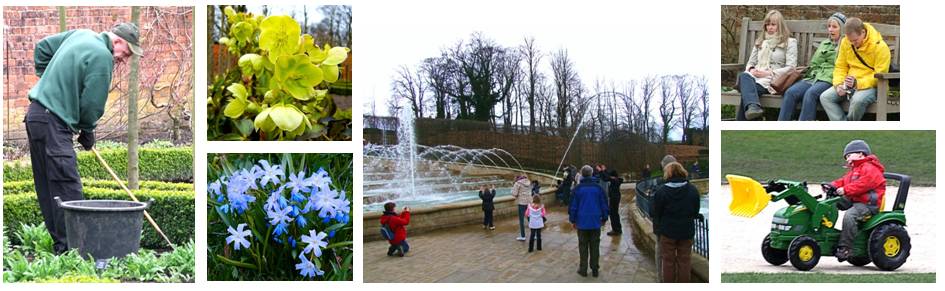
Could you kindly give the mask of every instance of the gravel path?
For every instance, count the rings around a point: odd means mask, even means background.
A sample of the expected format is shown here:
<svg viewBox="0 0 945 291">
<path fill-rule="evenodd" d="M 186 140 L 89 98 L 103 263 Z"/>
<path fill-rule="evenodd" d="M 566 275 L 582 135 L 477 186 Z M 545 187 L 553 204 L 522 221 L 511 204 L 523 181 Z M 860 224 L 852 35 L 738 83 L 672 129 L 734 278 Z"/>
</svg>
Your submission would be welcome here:
<svg viewBox="0 0 945 291">
<path fill-rule="evenodd" d="M 728 205 L 731 201 L 731 193 L 729 185 L 723 185 L 719 203 L 723 206 L 712 226 L 713 230 L 719 230 L 720 235 L 713 236 L 719 243 L 721 254 L 715 257 L 721 259 L 721 273 L 754 272 L 774 273 L 779 272 L 799 272 L 788 263 L 780 266 L 772 266 L 763 259 L 760 250 L 761 242 L 769 230 L 771 218 L 776 211 L 787 204 L 782 201 L 770 203 L 767 208 L 753 218 L 747 218 L 728 215 Z M 942 210 L 937 207 L 934 187 L 912 187 L 906 204 L 907 226 L 912 245 L 911 254 L 906 263 L 894 272 L 909 273 L 917 273 L 936 272 L 936 243 L 935 232 L 938 219 L 935 214 Z M 845 262 L 840 264 L 835 257 L 823 257 L 812 272 L 852 274 L 863 273 L 875 273 L 879 270 L 871 264 L 863 267 L 855 267 Z M 886 207 L 890 208 L 898 187 L 887 188 Z M 811 193 L 821 193 L 819 185 L 810 187 Z"/>
</svg>

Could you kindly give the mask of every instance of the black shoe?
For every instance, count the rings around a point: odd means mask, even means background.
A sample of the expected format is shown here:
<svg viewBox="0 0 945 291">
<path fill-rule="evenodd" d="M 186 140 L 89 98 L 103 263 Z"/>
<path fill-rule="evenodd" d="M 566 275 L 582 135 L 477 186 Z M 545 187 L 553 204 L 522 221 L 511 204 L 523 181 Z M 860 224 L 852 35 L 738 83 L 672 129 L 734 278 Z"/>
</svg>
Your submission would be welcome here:
<svg viewBox="0 0 945 291">
<path fill-rule="evenodd" d="M 583 277 L 587 277 L 588 275 L 586 271 L 579 271 L 581 270 L 577 271 L 577 275 L 578 274 Z"/>
<path fill-rule="evenodd" d="M 619 232 L 612 231 L 605 233 L 609 236 L 618 236 L 622 235 L 622 232 Z"/>
<path fill-rule="evenodd" d="M 849 259 L 850 255 L 850 249 L 846 247 L 840 247 L 835 251 L 835 255 L 839 262 L 843 262 Z"/>
<path fill-rule="evenodd" d="M 747 110 L 746 108 L 745 116 L 747 120 L 754 120 L 759 118 L 763 116 L 764 112 L 763 108 L 760 105 L 756 104 L 749 104 Z"/>
<path fill-rule="evenodd" d="M 598 278 L 599 274 L 598 270 L 592 270 L 592 276 L 596 278 L 597 276 Z"/>
</svg>

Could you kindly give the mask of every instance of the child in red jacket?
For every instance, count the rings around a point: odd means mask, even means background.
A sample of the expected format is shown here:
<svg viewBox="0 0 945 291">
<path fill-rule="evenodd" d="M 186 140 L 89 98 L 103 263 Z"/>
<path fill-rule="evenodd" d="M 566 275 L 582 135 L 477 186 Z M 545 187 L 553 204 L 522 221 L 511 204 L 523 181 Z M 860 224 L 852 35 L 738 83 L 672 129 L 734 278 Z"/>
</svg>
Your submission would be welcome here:
<svg viewBox="0 0 945 291">
<path fill-rule="evenodd" d="M 396 206 L 394 202 L 387 202 L 384 206 L 385 211 L 384 212 L 380 219 L 380 223 L 389 227 L 394 234 L 393 239 L 389 240 L 390 247 L 387 253 L 388 256 L 393 256 L 395 253 L 402 258 L 409 250 L 409 246 L 406 240 L 407 235 L 405 226 L 409 224 L 410 218 L 409 207 L 404 207 L 402 212 L 399 216 L 394 210 Z"/>
<path fill-rule="evenodd" d="M 848 259 L 852 251 L 852 243 L 858 231 L 859 223 L 864 222 L 867 217 L 874 215 L 880 210 L 885 192 L 886 182 L 884 175 L 884 167 L 875 155 L 872 155 L 868 144 L 861 140 L 854 140 L 847 144 L 844 150 L 844 155 L 849 171 L 842 177 L 832 182 L 833 186 L 837 188 L 836 192 L 852 203 L 852 207 L 846 210 L 843 218 L 841 234 L 836 253 L 836 257 L 842 262 Z"/>
</svg>

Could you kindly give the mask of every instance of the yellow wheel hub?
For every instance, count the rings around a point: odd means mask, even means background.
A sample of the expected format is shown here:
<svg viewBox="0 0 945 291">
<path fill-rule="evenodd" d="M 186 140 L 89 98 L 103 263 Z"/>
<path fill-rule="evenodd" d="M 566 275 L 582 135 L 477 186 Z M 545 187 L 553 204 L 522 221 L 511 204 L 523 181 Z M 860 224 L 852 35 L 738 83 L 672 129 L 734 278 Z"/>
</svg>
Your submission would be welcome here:
<svg viewBox="0 0 945 291">
<path fill-rule="evenodd" d="M 800 248 L 798 252 L 798 256 L 801 261 L 807 262 L 811 260 L 813 260 L 812 259 L 814 255 L 814 251 L 812 247 L 811 246 L 807 246 L 805 245 Z"/>
<path fill-rule="evenodd" d="M 898 237 L 892 236 L 887 236 L 883 244 L 884 254 L 888 257 L 894 257 L 899 254 L 900 250 L 900 242 Z"/>
</svg>

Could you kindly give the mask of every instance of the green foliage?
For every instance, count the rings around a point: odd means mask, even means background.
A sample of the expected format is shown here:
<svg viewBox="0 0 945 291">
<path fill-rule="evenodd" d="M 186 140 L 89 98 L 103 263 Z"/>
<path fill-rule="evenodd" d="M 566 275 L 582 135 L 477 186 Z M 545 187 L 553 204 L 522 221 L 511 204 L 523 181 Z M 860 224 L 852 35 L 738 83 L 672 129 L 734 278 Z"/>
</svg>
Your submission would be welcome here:
<svg viewBox="0 0 945 291">
<path fill-rule="evenodd" d="M 152 250 L 143 249 L 138 252 L 116 260 L 110 260 L 104 270 L 97 270 L 95 260 L 82 258 L 76 251 L 70 251 L 60 255 L 53 255 L 50 251 L 30 252 L 23 252 L 27 247 L 17 245 L 15 249 L 4 252 L 3 269 L 4 282 L 77 283 L 114 283 L 124 281 L 151 282 L 194 282 L 195 253 L 193 239 L 186 244 L 182 245 L 170 252 L 159 254 Z M 28 226 L 24 225 L 15 236 L 26 237 L 30 235 L 19 232 L 28 231 L 43 226 Z"/>
<path fill-rule="evenodd" d="M 23 244 L 19 247 L 24 251 L 33 254 L 38 254 L 44 252 L 51 253 L 53 250 L 53 242 L 52 238 L 46 229 L 44 223 L 37 225 L 27 224 L 21 223 L 19 231 L 15 233 L 15 237 Z"/>
<path fill-rule="evenodd" d="M 155 200 L 148 210 L 150 214 L 174 244 L 181 244 L 191 240 L 194 234 L 195 211 L 194 206 L 194 190 L 180 191 L 154 190 L 143 189 L 134 192 L 140 201 Z M 43 220 L 35 193 L 27 192 L 21 194 L 3 195 L 4 226 L 15 226 L 23 224 L 40 224 Z M 86 199 L 98 199 L 131 200 L 123 190 L 86 187 L 83 191 Z M 144 248 L 163 249 L 168 248 L 167 244 L 154 230 L 149 223 L 144 223 L 141 244 Z M 19 239 L 13 243 L 22 243 Z"/>
<path fill-rule="evenodd" d="M 343 130 L 327 130 L 333 128 L 343 129 L 350 126 L 351 116 L 350 109 L 338 109 L 328 94 L 331 84 L 338 81 L 340 73 L 339 65 L 348 58 L 349 49 L 344 47 L 318 46 L 311 35 L 301 33 L 301 26 L 292 18 L 285 15 L 276 15 L 265 17 L 236 11 L 228 7 L 224 9 L 230 28 L 227 36 L 220 39 L 219 43 L 227 46 L 227 51 L 239 59 L 237 67 L 215 78 L 209 89 L 208 108 L 209 140 L 350 140 L 350 134 Z"/>
<path fill-rule="evenodd" d="M 139 158 L 140 180 L 172 181 L 180 182 L 193 180 L 193 147 L 177 147 L 175 148 L 143 148 L 139 150 Z M 79 175 L 84 179 L 112 180 L 111 176 L 107 171 L 98 161 L 93 153 L 88 151 L 79 151 L 77 155 Z M 127 151 L 124 147 L 106 150 L 99 150 L 105 160 L 121 179 L 127 179 Z M 25 162 L 10 162 L 4 164 L 4 182 L 15 181 L 32 181 L 32 170 L 30 164 Z"/>
<path fill-rule="evenodd" d="M 139 187 L 141 190 L 162 190 L 171 191 L 190 192 L 194 190 L 193 184 L 187 183 L 174 183 L 155 181 L 141 181 Z M 28 181 L 3 182 L 3 193 L 6 195 L 20 194 L 34 191 L 34 182 L 30 180 Z M 100 188 L 118 190 L 122 189 L 118 183 L 112 180 L 105 180 L 83 179 L 82 182 L 83 188 Z"/>
</svg>

